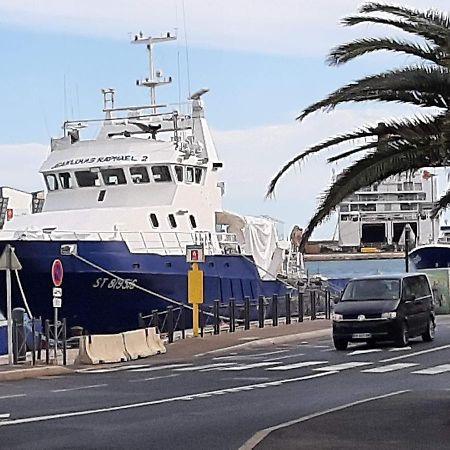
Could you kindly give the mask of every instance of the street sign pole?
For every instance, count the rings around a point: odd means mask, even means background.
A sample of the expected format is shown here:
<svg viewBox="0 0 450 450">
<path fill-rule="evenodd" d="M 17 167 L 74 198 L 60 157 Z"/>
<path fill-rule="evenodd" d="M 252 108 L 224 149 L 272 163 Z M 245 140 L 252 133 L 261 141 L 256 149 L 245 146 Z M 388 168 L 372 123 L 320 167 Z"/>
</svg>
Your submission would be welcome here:
<svg viewBox="0 0 450 450">
<path fill-rule="evenodd" d="M 54 307 L 54 358 L 56 365 L 57 363 L 57 358 L 58 340 L 58 308 L 56 307 Z"/>
<path fill-rule="evenodd" d="M 13 335 L 12 306 L 11 283 L 11 248 L 8 243 L 7 248 L 8 253 L 7 255 L 9 268 L 6 271 L 6 280 L 7 302 L 7 326 L 8 348 L 8 364 L 13 365 Z"/>
<path fill-rule="evenodd" d="M 58 308 L 62 306 L 62 290 L 61 286 L 63 281 L 63 267 L 62 263 L 59 259 L 55 259 L 53 262 L 51 271 L 53 284 L 54 284 L 53 291 L 54 322 L 54 358 L 56 364 L 57 362 L 58 338 Z"/>
</svg>

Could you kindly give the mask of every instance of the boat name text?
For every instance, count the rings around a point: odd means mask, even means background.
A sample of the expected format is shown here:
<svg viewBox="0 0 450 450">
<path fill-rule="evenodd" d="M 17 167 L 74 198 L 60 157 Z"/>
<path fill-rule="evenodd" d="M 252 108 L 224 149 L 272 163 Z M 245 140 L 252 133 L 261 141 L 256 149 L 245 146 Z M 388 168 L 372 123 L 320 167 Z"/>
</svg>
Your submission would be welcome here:
<svg viewBox="0 0 450 450">
<path fill-rule="evenodd" d="M 50 168 L 53 169 L 68 166 L 87 164 L 103 163 L 118 162 L 144 162 L 148 161 L 148 156 L 144 155 L 138 157 L 134 155 L 114 155 L 110 156 L 92 157 L 73 159 L 59 162 Z"/>
<path fill-rule="evenodd" d="M 102 289 L 102 288 L 111 289 L 126 289 L 131 290 L 135 288 L 135 284 L 137 281 L 137 279 L 120 279 L 104 277 L 102 278 L 97 278 L 91 287 Z"/>
</svg>

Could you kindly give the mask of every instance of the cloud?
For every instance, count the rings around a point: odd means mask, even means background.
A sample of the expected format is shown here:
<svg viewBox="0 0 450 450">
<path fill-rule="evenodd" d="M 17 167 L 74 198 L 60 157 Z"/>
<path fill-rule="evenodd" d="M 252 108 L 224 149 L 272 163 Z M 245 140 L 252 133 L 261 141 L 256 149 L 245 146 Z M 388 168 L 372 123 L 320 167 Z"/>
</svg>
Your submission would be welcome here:
<svg viewBox="0 0 450 450">
<path fill-rule="evenodd" d="M 331 46 L 354 35 L 353 31 L 344 31 L 339 21 L 343 16 L 354 13 L 363 2 L 359 0 L 316 0 L 312 2 L 308 0 L 229 0 L 225 2 L 218 0 L 168 0 L 164 2 L 135 0 L 79 0 L 75 3 L 58 0 L 22 0 L 18 1 L 0 0 L 0 23 L 48 31 L 54 31 L 72 34 L 122 39 L 124 35 L 141 30 L 156 33 L 177 29 L 184 40 L 184 23 L 186 23 L 186 35 L 190 45 L 219 49 L 295 55 L 324 55 Z M 433 6 L 444 11 L 448 8 L 447 0 L 434 0 Z M 409 0 L 407 5 L 424 9 L 423 0 Z M 358 29 L 367 32 L 367 27 L 363 26 Z"/>
<path fill-rule="evenodd" d="M 31 143 L 16 145 L 4 144 L 0 145 L 0 153 L 2 156 L 2 163 L 0 166 L 0 178 L 2 185 L 29 192 L 40 190 L 44 188 L 42 177 L 38 172 L 42 163 L 49 153 L 49 147 L 45 145 Z"/>
<path fill-rule="evenodd" d="M 327 115 L 318 114 L 312 119 L 299 124 L 286 124 L 231 131 L 213 131 L 219 154 L 224 162 L 225 196 L 225 208 L 242 214 L 257 215 L 266 214 L 286 222 L 285 232 L 289 231 L 294 224 L 305 226 L 317 207 L 321 196 L 331 181 L 334 169 L 336 174 L 349 164 L 348 160 L 339 165 L 325 163 L 328 157 L 344 149 L 343 147 L 309 157 L 301 166 L 292 169 L 282 177 L 277 186 L 276 195 L 273 199 L 265 199 L 266 190 L 270 180 L 284 164 L 309 146 L 331 136 L 356 128 L 365 124 L 375 124 L 381 120 L 385 120 L 393 116 L 392 109 L 375 107 L 362 110 L 342 109 Z M 316 230 L 314 238 L 330 238 L 334 232 L 335 220 L 330 220 Z M 400 109 L 409 115 L 413 110 L 407 106 Z"/>
</svg>

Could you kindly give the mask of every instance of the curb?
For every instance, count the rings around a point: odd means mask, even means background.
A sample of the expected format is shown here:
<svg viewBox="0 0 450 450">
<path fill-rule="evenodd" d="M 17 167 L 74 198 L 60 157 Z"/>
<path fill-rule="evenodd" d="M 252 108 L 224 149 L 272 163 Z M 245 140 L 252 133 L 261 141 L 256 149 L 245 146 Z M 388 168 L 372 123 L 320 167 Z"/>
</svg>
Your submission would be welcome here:
<svg viewBox="0 0 450 450">
<path fill-rule="evenodd" d="M 24 379 L 42 377 L 47 376 L 68 375 L 74 371 L 66 367 L 58 366 L 46 366 L 44 367 L 37 367 L 22 369 L 17 369 L 5 371 L 0 371 L 0 381 L 15 381 Z"/>
<path fill-rule="evenodd" d="M 240 349 L 253 348 L 261 346 L 280 344 L 305 339 L 319 337 L 330 335 L 331 331 L 332 330 L 328 328 L 288 335 L 261 339 L 255 339 L 255 340 L 227 347 L 217 349 L 194 355 L 195 357 L 199 357 L 229 351 Z"/>
</svg>

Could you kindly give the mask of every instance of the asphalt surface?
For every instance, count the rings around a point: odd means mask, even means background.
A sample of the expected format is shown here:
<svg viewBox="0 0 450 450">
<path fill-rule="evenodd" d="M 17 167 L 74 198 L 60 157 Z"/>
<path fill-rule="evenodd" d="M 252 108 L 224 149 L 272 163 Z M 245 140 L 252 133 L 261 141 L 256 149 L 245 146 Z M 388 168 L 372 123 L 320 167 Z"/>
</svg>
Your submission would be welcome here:
<svg viewBox="0 0 450 450">
<path fill-rule="evenodd" d="M 329 336 L 251 349 L 241 349 L 157 365 L 149 360 L 129 363 L 120 367 L 83 369 L 74 375 L 0 383 L 0 447 L 9 449 L 100 448 L 237 449 L 247 443 L 245 448 L 348 448 L 381 449 L 395 446 L 400 449 L 447 448 L 449 442 L 447 413 L 450 400 L 450 316 L 439 319 L 436 340 L 431 344 L 414 338 L 409 347 L 398 349 L 387 344 L 378 346 L 352 345 L 344 352 L 335 352 Z M 272 427 L 301 419 L 300 422 L 272 431 Z M 420 428 L 426 428 L 428 439 L 420 439 Z"/>
</svg>

